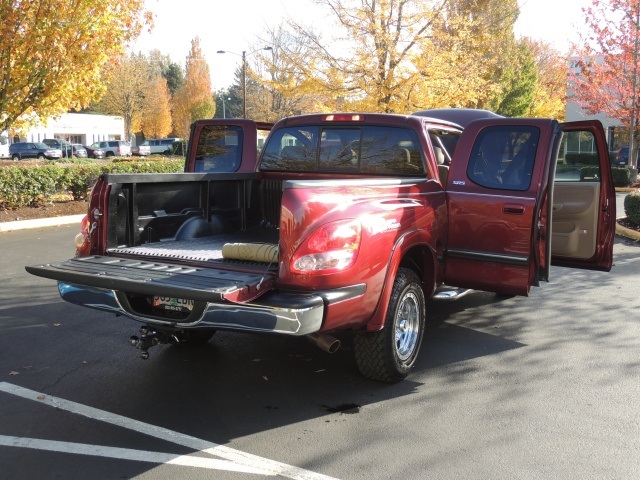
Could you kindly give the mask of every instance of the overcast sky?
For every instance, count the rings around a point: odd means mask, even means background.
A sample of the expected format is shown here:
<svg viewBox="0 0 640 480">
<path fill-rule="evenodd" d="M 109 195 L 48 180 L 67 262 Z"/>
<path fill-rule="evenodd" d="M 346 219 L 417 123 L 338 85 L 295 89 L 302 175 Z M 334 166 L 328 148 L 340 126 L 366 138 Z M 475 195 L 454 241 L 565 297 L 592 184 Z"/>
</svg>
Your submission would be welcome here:
<svg viewBox="0 0 640 480">
<path fill-rule="evenodd" d="M 334 19 L 310 0 L 179 0 L 146 0 L 146 7 L 154 14 L 155 26 L 151 33 L 143 33 L 133 46 L 132 51 L 145 53 L 155 48 L 171 57 L 172 61 L 183 65 L 190 48 L 191 40 L 198 35 L 204 55 L 210 66 L 214 91 L 226 87 L 233 82 L 233 72 L 240 65 L 241 57 L 230 54 L 215 54 L 219 49 L 238 53 L 247 50 L 267 25 L 275 26 L 285 19 L 291 17 L 304 24 L 310 24 L 317 30 L 321 30 L 323 24 L 331 24 Z M 581 8 L 590 4 L 592 0 L 518 0 L 521 10 L 515 33 L 546 41 L 563 53 L 568 53 L 570 42 L 577 40 L 577 28 L 583 27 Z"/>
</svg>

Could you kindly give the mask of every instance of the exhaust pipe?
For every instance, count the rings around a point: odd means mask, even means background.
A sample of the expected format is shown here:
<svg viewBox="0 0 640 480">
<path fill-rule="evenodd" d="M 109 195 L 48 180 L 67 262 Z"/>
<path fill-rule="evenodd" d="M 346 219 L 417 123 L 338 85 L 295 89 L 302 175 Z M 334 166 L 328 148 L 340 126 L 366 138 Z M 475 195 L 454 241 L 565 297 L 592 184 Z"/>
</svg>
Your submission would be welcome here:
<svg viewBox="0 0 640 480">
<path fill-rule="evenodd" d="M 334 337 L 326 334 L 310 334 L 306 336 L 310 341 L 323 350 L 329 353 L 335 353 L 340 347 L 340 341 Z"/>
</svg>

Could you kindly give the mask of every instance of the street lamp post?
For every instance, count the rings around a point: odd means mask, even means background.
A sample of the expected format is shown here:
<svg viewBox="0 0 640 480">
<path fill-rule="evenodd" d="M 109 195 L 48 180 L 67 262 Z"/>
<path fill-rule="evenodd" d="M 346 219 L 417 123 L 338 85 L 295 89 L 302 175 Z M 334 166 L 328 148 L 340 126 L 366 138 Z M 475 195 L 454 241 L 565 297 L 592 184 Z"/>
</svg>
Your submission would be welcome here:
<svg viewBox="0 0 640 480">
<path fill-rule="evenodd" d="M 222 99 L 223 107 L 223 119 L 226 119 L 226 110 L 225 97 L 224 95 L 220 98 Z M 230 96 L 227 100 L 231 100 Z"/>
<path fill-rule="evenodd" d="M 234 52 L 221 50 L 217 51 L 218 54 L 223 54 L 227 53 L 242 57 L 242 73 L 243 95 L 243 118 L 246 119 L 247 118 L 246 107 L 246 66 L 247 68 L 246 59 L 247 55 L 252 55 L 258 51 L 265 50 L 273 50 L 271 46 L 267 46 L 250 52 L 242 51 L 242 55 Z M 223 111 L 224 109 L 224 102 L 223 104 Z"/>
</svg>

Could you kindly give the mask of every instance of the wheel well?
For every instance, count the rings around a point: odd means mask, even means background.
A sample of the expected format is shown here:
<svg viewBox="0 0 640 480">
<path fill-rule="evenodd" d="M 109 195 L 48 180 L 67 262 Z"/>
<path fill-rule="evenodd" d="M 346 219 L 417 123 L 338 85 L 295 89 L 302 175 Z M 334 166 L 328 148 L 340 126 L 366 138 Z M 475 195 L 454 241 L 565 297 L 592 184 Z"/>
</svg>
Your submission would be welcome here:
<svg viewBox="0 0 640 480">
<path fill-rule="evenodd" d="M 425 294 L 425 298 L 429 298 L 435 289 L 436 275 L 436 270 L 435 257 L 431 249 L 427 246 L 415 246 L 404 255 L 400 263 L 399 267 L 408 268 L 416 272 L 422 283 Z"/>
</svg>

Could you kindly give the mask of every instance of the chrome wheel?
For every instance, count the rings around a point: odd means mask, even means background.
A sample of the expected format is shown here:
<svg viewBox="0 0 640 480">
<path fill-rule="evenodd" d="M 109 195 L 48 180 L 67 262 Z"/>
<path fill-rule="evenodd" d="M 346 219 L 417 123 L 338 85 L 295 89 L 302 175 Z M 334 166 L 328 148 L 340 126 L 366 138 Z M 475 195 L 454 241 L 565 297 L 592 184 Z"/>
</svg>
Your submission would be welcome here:
<svg viewBox="0 0 640 480">
<path fill-rule="evenodd" d="M 397 382 L 406 377 L 414 366 L 421 346 L 425 323 L 425 300 L 420 280 L 415 272 L 406 268 L 400 268 L 397 274 L 391 294 L 384 328 L 378 331 L 357 333 L 354 339 L 354 348 L 357 365 L 363 375 L 368 378 L 388 382 Z"/>
<path fill-rule="evenodd" d="M 403 361 L 407 360 L 413 354 L 418 343 L 420 328 L 420 313 L 419 300 L 412 291 L 408 291 L 402 298 L 398 307 L 394 322 L 395 336 L 395 347 L 398 358 Z"/>
</svg>

